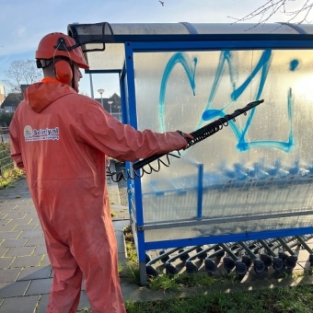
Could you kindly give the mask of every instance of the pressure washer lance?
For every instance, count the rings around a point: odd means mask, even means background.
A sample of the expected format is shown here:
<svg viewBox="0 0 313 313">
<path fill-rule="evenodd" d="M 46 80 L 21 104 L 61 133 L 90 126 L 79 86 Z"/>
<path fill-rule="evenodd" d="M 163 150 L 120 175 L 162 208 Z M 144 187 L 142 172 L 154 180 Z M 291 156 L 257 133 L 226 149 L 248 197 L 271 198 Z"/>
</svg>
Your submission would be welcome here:
<svg viewBox="0 0 313 313">
<path fill-rule="evenodd" d="M 238 116 L 242 114 L 246 114 L 246 112 L 254 108 L 258 105 L 264 102 L 263 98 L 262 100 L 257 100 L 250 103 L 243 108 L 235 110 L 232 114 L 229 114 L 210 123 L 195 131 L 190 133 L 194 138 L 193 139 L 185 138 L 188 143 L 186 148 L 188 148 L 216 133 L 220 130 L 225 126 L 228 126 L 228 121 L 233 120 Z M 157 154 L 159 155 L 154 155 L 145 159 L 143 159 L 133 164 L 133 168 L 135 171 L 156 160 L 167 154 Z M 179 130 L 178 132 L 182 134 Z"/>
</svg>

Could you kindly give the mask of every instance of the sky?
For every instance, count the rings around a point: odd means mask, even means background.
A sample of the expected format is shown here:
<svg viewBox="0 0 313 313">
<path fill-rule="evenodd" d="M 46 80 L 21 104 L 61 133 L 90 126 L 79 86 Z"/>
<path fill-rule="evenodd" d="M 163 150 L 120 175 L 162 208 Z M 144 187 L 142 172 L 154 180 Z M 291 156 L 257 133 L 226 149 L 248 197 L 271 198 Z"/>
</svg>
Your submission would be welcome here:
<svg viewBox="0 0 313 313">
<path fill-rule="evenodd" d="M 1 13 L 0 24 L 0 84 L 6 77 L 6 71 L 13 61 L 33 59 L 39 42 L 46 34 L 53 32 L 60 32 L 67 33 L 67 25 L 74 23 L 96 23 L 100 22 L 119 23 L 177 23 L 181 22 L 198 23 L 232 23 L 236 20 L 230 17 L 241 18 L 264 4 L 268 0 L 162 0 L 164 4 L 157 0 L 40 0 L 0 0 L 0 9 Z M 105 89 L 104 98 L 110 97 L 114 93 L 119 93 L 118 75 L 110 74 L 104 75 L 93 75 L 94 97 L 100 97 L 96 90 Z M 90 77 L 83 72 L 84 76 L 80 83 L 80 92 L 91 95 L 90 84 Z M 268 22 L 283 22 L 288 20 L 288 16 L 279 12 Z M 291 8 L 297 8 L 304 0 L 290 1 Z M 257 18 L 247 22 L 258 22 Z"/>
</svg>

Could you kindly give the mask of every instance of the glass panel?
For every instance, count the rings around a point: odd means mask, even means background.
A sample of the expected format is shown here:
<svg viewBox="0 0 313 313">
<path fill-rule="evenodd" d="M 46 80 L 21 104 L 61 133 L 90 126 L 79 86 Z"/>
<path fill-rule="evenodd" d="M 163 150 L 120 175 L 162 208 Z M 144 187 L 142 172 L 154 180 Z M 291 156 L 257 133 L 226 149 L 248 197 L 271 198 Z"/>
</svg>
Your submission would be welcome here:
<svg viewBox="0 0 313 313">
<path fill-rule="evenodd" d="M 170 167 L 162 167 L 158 173 L 146 174 L 142 179 L 142 186 L 145 222 L 173 221 L 184 219 L 193 219 L 200 212 L 202 217 L 211 218 L 216 217 L 243 216 L 292 212 L 312 209 L 313 149 L 311 141 L 313 87 L 313 54 L 311 50 L 260 50 L 232 51 L 221 51 L 136 53 L 134 57 L 138 129 L 151 129 L 160 132 L 179 129 L 185 132 L 191 132 L 239 108 L 256 99 L 264 99 L 265 103 L 248 112 L 247 116 L 242 115 L 216 134 L 181 153 L 181 159 L 170 158 Z M 254 230 L 257 224 L 259 231 L 287 227 L 283 224 L 268 223 L 265 218 L 263 222 L 249 221 L 244 223 L 247 229 Z M 198 187 L 199 164 L 203 164 L 204 168 L 203 188 Z M 240 228 L 237 221 L 227 226 L 227 232 L 237 232 Z M 288 218 L 294 220 L 293 227 L 300 227 L 295 218 Z M 219 231 L 223 232 L 225 225 L 221 225 Z"/>
<path fill-rule="evenodd" d="M 86 55 L 90 69 L 91 70 L 120 70 L 123 68 L 125 56 L 124 49 L 124 44 L 106 44 L 106 47 L 104 51 L 99 51 L 87 52 Z M 87 49 L 91 49 L 91 45 L 87 44 L 86 47 Z"/>
<path fill-rule="evenodd" d="M 110 24 L 112 28 L 114 35 L 127 34 L 127 35 L 134 34 L 144 35 L 155 34 L 189 34 L 188 30 L 182 24 L 176 23 L 124 23 L 122 24 Z"/>
<path fill-rule="evenodd" d="M 305 32 L 309 34 L 313 34 L 313 25 L 311 24 L 300 24 L 298 25 L 297 23 L 297 27 L 298 27 L 302 28 Z"/>
</svg>

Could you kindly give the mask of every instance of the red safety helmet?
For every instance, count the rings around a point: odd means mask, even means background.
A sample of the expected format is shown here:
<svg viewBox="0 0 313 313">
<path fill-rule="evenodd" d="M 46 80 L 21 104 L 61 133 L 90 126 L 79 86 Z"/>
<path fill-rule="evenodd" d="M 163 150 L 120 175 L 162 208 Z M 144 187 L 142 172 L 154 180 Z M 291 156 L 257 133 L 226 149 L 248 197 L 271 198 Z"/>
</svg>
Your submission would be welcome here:
<svg viewBox="0 0 313 313">
<path fill-rule="evenodd" d="M 62 33 L 51 33 L 42 38 L 39 44 L 38 48 L 36 52 L 36 58 L 38 61 L 43 60 L 49 60 L 53 59 L 57 57 L 64 57 L 69 59 L 80 67 L 86 69 L 90 68 L 89 67 L 81 48 L 72 37 L 70 37 Z M 39 67 L 44 67 L 43 65 Z"/>
</svg>

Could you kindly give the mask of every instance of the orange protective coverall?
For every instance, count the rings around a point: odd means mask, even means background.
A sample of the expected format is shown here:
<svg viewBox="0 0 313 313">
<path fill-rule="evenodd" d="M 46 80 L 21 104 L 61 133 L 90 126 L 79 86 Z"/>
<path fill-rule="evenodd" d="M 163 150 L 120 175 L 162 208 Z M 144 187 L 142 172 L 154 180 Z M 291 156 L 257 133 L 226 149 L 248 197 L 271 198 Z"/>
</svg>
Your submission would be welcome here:
<svg viewBox="0 0 313 313">
<path fill-rule="evenodd" d="M 24 100 L 19 104 L 10 126 L 11 146 L 11 156 L 18 166 L 25 169 L 28 184 L 44 233 L 48 254 L 54 274 L 48 305 L 47 312 L 52 313 L 76 312 L 79 301 L 82 277 L 84 277 L 85 288 L 93 313 L 114 312 L 120 313 L 125 311 L 118 275 L 117 245 L 110 213 L 106 181 L 105 156 L 110 156 L 122 161 L 126 160 L 130 161 L 185 148 L 187 143 L 182 136 L 176 132 L 160 134 L 147 130 L 141 132 L 121 123 L 105 111 L 98 102 L 78 94 L 69 86 L 56 82 L 41 82 L 30 86 L 24 93 Z"/>
</svg>

